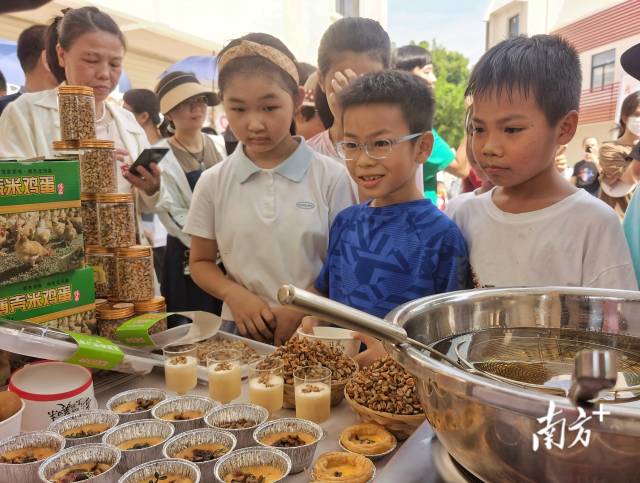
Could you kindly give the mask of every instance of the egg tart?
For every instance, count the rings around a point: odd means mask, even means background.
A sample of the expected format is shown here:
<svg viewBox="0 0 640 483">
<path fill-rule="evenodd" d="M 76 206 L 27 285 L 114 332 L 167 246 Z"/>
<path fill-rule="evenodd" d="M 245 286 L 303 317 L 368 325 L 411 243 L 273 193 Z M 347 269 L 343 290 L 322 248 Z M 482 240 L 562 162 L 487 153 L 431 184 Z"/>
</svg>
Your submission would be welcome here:
<svg viewBox="0 0 640 483">
<path fill-rule="evenodd" d="M 369 459 L 361 455 L 343 452 L 329 452 L 320 456 L 313 467 L 313 481 L 319 482 L 338 483 L 366 483 L 372 479 L 375 471 L 375 467 Z"/>
<path fill-rule="evenodd" d="M 278 432 L 266 436 L 259 441 L 266 445 L 281 448 L 289 448 L 303 446 L 316 442 L 316 438 L 311 434 L 304 432 Z"/>
<path fill-rule="evenodd" d="M 57 452 L 57 449 L 46 447 L 27 447 L 0 454 L 0 463 L 11 464 L 24 464 L 42 460 L 47 458 Z"/>
<path fill-rule="evenodd" d="M 113 466 L 105 463 L 84 463 L 82 464 L 74 465 L 59 471 L 48 479 L 53 483 L 63 483 L 74 482 L 93 478 L 109 470 Z"/>
<path fill-rule="evenodd" d="M 340 435 L 340 444 L 348 451 L 368 456 L 383 454 L 395 448 L 397 442 L 394 436 L 380 425 L 369 423 L 363 423 L 347 427 Z"/>
<path fill-rule="evenodd" d="M 204 416 L 204 412 L 196 410 L 189 410 L 185 411 L 172 412 L 164 415 L 160 419 L 171 421 L 183 421 L 196 419 L 200 418 Z"/>
<path fill-rule="evenodd" d="M 283 476 L 283 472 L 277 468 L 267 465 L 258 465 L 254 466 L 249 466 L 238 469 L 226 475 L 224 478 L 224 483 L 272 483 L 280 480 Z"/>
</svg>

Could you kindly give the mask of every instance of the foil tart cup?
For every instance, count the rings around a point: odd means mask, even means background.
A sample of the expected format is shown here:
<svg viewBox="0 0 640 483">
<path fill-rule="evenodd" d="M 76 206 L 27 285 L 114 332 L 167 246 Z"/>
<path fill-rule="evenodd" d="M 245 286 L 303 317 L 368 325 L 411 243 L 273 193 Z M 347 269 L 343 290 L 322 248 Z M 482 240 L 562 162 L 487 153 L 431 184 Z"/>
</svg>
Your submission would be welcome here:
<svg viewBox="0 0 640 483">
<path fill-rule="evenodd" d="M 276 448 L 289 456 L 292 463 L 291 474 L 298 473 L 312 466 L 314 457 L 318 443 L 324 436 L 324 431 L 319 425 L 307 420 L 296 418 L 283 418 L 262 423 L 253 433 L 253 439 L 255 443 L 261 446 L 270 448 L 274 447 L 260 441 L 270 435 L 277 433 L 288 433 L 303 432 L 311 435 L 315 438 L 313 442 L 305 445 L 294 447 L 278 447 Z"/>
<path fill-rule="evenodd" d="M 104 463 L 112 465 L 107 471 L 90 479 L 84 480 L 91 483 L 113 483 L 120 476 L 117 470 L 117 466 L 120 460 L 121 454 L 119 449 L 110 445 L 100 444 L 85 444 L 65 449 L 44 461 L 37 472 L 41 482 L 50 483 L 49 478 L 56 474 L 56 473 L 72 466 L 88 463 Z"/>
<path fill-rule="evenodd" d="M 114 412 L 119 415 L 121 424 L 130 421 L 151 418 L 151 412 L 152 408 L 145 410 L 128 413 L 115 412 L 114 408 L 121 404 L 140 399 L 154 400 L 157 399 L 159 403 L 167 398 L 167 393 L 161 389 L 153 388 L 143 388 L 139 389 L 132 389 L 118 394 L 109 399 L 106 404 L 106 409 Z"/>
<path fill-rule="evenodd" d="M 269 411 L 259 405 L 238 403 L 220 406 L 210 411 L 205 418 L 206 425 L 212 428 L 228 432 L 234 435 L 237 440 L 236 448 L 238 449 L 254 445 L 253 436 L 253 432 L 257 427 L 268 419 L 269 415 Z M 243 428 L 237 429 L 222 427 L 225 423 L 231 423 L 240 419 L 253 420 L 256 424 L 248 428 Z"/>
<path fill-rule="evenodd" d="M 57 433 L 49 431 L 36 431 L 25 433 L 5 439 L 0 441 L 0 456 L 7 452 L 26 448 L 45 447 L 55 449 L 56 453 L 65 448 L 66 441 L 64 437 Z M 0 463 L 0 475 L 8 481 L 23 481 L 30 482 L 38 480 L 38 470 L 45 459 L 33 462 L 20 464 Z"/>
<path fill-rule="evenodd" d="M 291 459 L 283 452 L 274 448 L 262 447 L 251 447 L 235 451 L 219 459 L 214 468 L 214 474 L 218 482 L 224 483 L 224 477 L 230 473 L 251 466 L 265 465 L 274 467 L 280 470 L 283 474 L 281 478 L 274 481 L 282 481 L 288 476 L 291 470 Z"/>
<path fill-rule="evenodd" d="M 205 427 L 205 415 L 214 408 L 220 404 L 206 397 L 193 395 L 174 398 L 167 399 L 159 403 L 152 409 L 151 414 L 154 419 L 160 420 L 168 422 L 174 426 L 176 435 L 186 431 Z M 194 419 L 181 421 L 163 420 L 162 416 L 175 412 L 183 412 L 186 411 L 201 411 L 204 416 Z"/>
<path fill-rule="evenodd" d="M 99 410 L 97 409 L 75 413 L 58 419 L 49 425 L 48 430 L 52 431 L 64 436 L 64 432 L 90 424 L 106 424 L 108 427 L 104 432 L 91 436 L 80 438 L 65 437 L 66 441 L 66 447 L 70 447 L 80 445 L 101 442 L 102 437 L 108 429 L 112 428 L 119 424 L 119 418 L 117 414 L 107 410 Z"/>
<path fill-rule="evenodd" d="M 234 435 L 225 431 L 209 428 L 203 428 L 182 433 L 172 438 L 165 443 L 162 451 L 165 458 L 177 458 L 177 453 L 189 448 L 199 445 L 206 444 L 221 444 L 228 448 L 227 454 L 231 453 L 236 447 L 237 441 Z M 201 472 L 202 483 L 214 483 L 215 481 L 213 470 L 215 465 L 219 458 L 216 458 L 209 461 L 201 462 L 192 462 L 197 465 Z"/>
<path fill-rule="evenodd" d="M 189 478 L 195 483 L 201 483 L 201 473 L 199 469 L 195 464 L 185 460 L 175 459 L 161 459 L 145 463 L 130 470 L 119 479 L 117 483 L 138 483 L 142 481 L 154 481 L 156 472 L 161 476 L 171 474 L 179 475 L 183 477 Z"/>
<path fill-rule="evenodd" d="M 143 420 L 131 421 L 115 427 L 106 432 L 102 438 L 103 443 L 118 447 L 122 443 L 135 439 L 149 437 L 157 437 L 162 438 L 161 442 L 147 448 L 137 449 L 125 449 L 119 448 L 121 452 L 121 458 L 117 469 L 120 474 L 124 474 L 130 469 L 147 461 L 162 458 L 162 447 L 165 442 L 174 435 L 175 428 L 169 422 L 150 419 Z"/>
</svg>

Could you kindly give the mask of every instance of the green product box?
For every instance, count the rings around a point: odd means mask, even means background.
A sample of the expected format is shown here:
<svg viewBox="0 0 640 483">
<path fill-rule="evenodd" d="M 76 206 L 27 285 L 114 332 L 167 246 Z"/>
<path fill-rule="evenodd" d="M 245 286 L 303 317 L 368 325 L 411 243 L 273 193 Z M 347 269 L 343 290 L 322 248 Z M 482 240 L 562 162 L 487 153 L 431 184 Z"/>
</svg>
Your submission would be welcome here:
<svg viewBox="0 0 640 483">
<path fill-rule="evenodd" d="M 0 288 L 0 318 L 15 320 L 23 320 L 63 329 L 86 333 L 95 333 L 95 294 L 93 282 L 93 270 L 88 267 L 76 271 L 54 275 L 26 282 L 18 283 Z"/>
<path fill-rule="evenodd" d="M 79 161 L 42 161 L 30 162 L 0 161 L 0 287 L 74 270 L 84 266 L 83 228 L 81 215 Z"/>
</svg>

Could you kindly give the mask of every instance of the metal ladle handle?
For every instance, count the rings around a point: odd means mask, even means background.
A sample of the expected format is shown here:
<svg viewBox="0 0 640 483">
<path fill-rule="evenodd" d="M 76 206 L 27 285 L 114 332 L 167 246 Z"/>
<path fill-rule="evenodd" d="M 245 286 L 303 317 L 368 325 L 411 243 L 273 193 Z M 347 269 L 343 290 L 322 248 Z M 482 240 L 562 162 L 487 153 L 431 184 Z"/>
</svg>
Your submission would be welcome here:
<svg viewBox="0 0 640 483">
<path fill-rule="evenodd" d="M 458 362 L 436 350 L 416 340 L 409 338 L 405 330 L 401 327 L 386 322 L 382 319 L 291 285 L 282 285 L 277 294 L 279 302 L 303 313 L 312 315 L 345 328 L 361 332 L 381 340 L 395 344 L 407 343 L 426 351 L 435 357 L 446 361 L 456 367 L 462 367 Z"/>
<path fill-rule="evenodd" d="M 291 285 L 282 285 L 278 291 L 278 299 L 281 304 L 288 305 L 299 311 L 316 316 L 326 321 L 334 323 L 342 327 L 356 331 L 363 332 L 375 338 L 398 344 L 407 342 L 407 333 L 403 328 L 385 322 L 379 318 L 337 302 Z"/>
</svg>

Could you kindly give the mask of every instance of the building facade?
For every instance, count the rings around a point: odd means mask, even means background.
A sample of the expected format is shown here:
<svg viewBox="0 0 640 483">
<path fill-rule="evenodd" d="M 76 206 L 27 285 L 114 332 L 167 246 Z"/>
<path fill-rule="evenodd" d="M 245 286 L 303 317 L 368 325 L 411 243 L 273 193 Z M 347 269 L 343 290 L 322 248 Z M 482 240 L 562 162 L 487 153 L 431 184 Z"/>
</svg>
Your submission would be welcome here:
<svg viewBox="0 0 640 483">
<path fill-rule="evenodd" d="M 582 67 L 582 88 L 580 106 L 580 119 L 577 133 L 567 150 L 568 163 L 573 164 L 581 159 L 582 141 L 585 137 L 596 137 L 601 143 L 616 136 L 615 130 L 621 102 L 629 94 L 640 89 L 640 84 L 623 72 L 619 62 L 621 54 L 629 47 L 640 42 L 640 25 L 637 21 L 640 11 L 640 0 L 513 0 L 491 1 L 485 19 L 487 23 L 486 47 L 490 47 L 511 36 L 523 34 L 531 35 L 546 33 L 561 35 L 575 46 L 579 54 Z"/>
<path fill-rule="evenodd" d="M 316 64 L 317 50 L 321 36 L 331 23 L 344 16 L 359 16 L 373 18 L 387 28 L 387 0 L 238 0 L 233 2 L 221 0 L 107 0 L 82 1 L 74 0 L 54 0 L 38 9 L 0 16 L 0 38 L 15 40 L 23 29 L 35 23 L 47 23 L 64 8 L 94 5 L 108 13 L 116 20 L 127 38 L 128 48 L 124 61 L 124 67 L 134 88 L 154 88 L 159 76 L 167 67 L 181 59 L 193 55 L 210 55 L 218 51 L 231 39 L 252 32 L 266 32 L 278 37 L 290 48 L 299 60 Z"/>
</svg>

